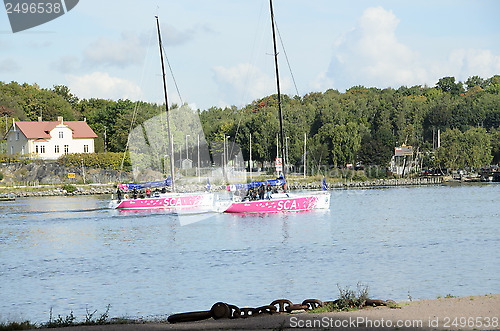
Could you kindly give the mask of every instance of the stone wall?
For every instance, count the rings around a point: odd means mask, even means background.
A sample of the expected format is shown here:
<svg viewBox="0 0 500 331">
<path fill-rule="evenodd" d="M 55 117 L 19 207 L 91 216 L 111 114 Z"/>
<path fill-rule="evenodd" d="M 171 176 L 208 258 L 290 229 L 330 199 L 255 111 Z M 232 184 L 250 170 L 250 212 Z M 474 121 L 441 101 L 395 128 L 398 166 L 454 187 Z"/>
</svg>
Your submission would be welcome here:
<svg viewBox="0 0 500 331">
<path fill-rule="evenodd" d="M 42 161 L 33 161 L 26 164 L 22 162 L 12 163 L 6 163 L 0 164 L 0 172 L 5 176 L 1 184 L 10 186 L 19 184 L 30 185 L 34 185 L 74 183 L 109 183 L 124 182 L 132 180 L 131 174 L 121 171 L 113 170 L 97 169 L 85 167 L 67 167 L 61 166 L 58 162 Z M 75 173 L 75 178 L 68 178 L 68 173 Z"/>
<path fill-rule="evenodd" d="M 346 180 L 328 184 L 328 188 L 347 188 L 360 187 L 358 188 L 366 187 L 389 186 L 397 186 L 420 185 L 439 184 L 443 183 L 443 177 L 437 176 L 433 177 L 402 178 L 382 179 L 363 181 L 356 181 Z M 322 189 L 322 183 L 318 182 L 305 184 L 296 182 L 292 182 L 288 184 L 290 189 Z"/>
</svg>

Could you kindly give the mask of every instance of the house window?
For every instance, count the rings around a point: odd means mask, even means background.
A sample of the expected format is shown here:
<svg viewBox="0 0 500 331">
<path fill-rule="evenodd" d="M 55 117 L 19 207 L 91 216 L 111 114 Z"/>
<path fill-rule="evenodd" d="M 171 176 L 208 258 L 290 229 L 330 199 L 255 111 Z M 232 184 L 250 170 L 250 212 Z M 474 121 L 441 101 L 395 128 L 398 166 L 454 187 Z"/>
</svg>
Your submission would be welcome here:
<svg viewBox="0 0 500 331">
<path fill-rule="evenodd" d="M 88 153 L 89 151 L 88 145 L 84 145 L 84 153 Z"/>
<path fill-rule="evenodd" d="M 25 154 L 25 146 L 22 146 L 22 150 L 21 154 Z"/>
<path fill-rule="evenodd" d="M 45 153 L 45 147 L 46 146 L 42 145 L 40 147 L 40 153 Z"/>
<path fill-rule="evenodd" d="M 37 153 L 38 155 L 39 151 L 39 146 L 37 145 L 35 145 L 35 153 Z"/>
<path fill-rule="evenodd" d="M 14 154 L 14 148 L 15 147 L 11 146 L 11 154 Z"/>
<path fill-rule="evenodd" d="M 60 131 L 59 134 L 59 138 L 61 138 L 61 140 L 64 136 L 63 131 Z"/>
<path fill-rule="evenodd" d="M 64 145 L 64 152 L 65 154 L 69 153 L 69 145 Z"/>
<path fill-rule="evenodd" d="M 16 132 L 16 140 L 19 140 L 20 136 L 19 132 Z"/>
<path fill-rule="evenodd" d="M 55 145 L 55 150 L 54 150 L 56 154 L 60 153 L 59 145 Z"/>
</svg>

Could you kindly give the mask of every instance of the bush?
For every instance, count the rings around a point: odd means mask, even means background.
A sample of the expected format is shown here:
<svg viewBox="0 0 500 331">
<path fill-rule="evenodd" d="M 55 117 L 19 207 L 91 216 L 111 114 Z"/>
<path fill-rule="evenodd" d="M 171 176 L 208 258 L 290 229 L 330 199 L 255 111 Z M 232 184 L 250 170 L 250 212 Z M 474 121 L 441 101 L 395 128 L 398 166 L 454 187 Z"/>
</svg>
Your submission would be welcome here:
<svg viewBox="0 0 500 331">
<path fill-rule="evenodd" d="M 368 293 L 368 287 L 358 283 L 357 287 L 357 291 L 352 290 L 348 288 L 342 289 L 344 288 L 338 287 L 340 296 L 337 300 L 327 303 L 322 307 L 314 309 L 310 312 L 315 313 L 331 312 L 356 310 L 361 308 L 365 305 L 365 301 L 369 298 Z"/>
<path fill-rule="evenodd" d="M 58 160 L 61 165 L 66 167 L 75 166 L 82 167 L 82 161 L 84 166 L 102 169 L 118 170 L 131 171 L 131 164 L 128 152 L 125 157 L 123 169 L 120 169 L 123 157 L 123 153 L 72 153 L 70 154 L 66 154 L 60 157 Z"/>
<path fill-rule="evenodd" d="M 365 169 L 365 173 L 368 178 L 372 178 L 377 179 L 386 178 L 387 176 L 387 172 L 385 168 L 383 167 L 378 166 L 374 165 L 370 165 L 372 166 L 367 166 Z"/>
<path fill-rule="evenodd" d="M 67 184 L 67 183 L 63 185 L 62 189 L 69 193 L 73 193 L 73 192 L 77 191 L 77 187 L 71 184 Z"/>
<path fill-rule="evenodd" d="M 35 329 L 36 325 L 28 321 L 23 321 L 25 322 L 16 322 L 4 323 L 0 323 L 0 331 L 20 330 L 24 330 Z"/>
</svg>

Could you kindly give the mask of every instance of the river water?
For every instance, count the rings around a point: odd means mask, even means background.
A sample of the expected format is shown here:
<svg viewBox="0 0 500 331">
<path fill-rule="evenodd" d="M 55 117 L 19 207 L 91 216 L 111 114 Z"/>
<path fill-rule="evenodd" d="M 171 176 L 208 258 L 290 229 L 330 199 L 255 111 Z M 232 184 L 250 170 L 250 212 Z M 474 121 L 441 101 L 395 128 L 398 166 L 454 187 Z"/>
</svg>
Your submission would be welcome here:
<svg viewBox="0 0 500 331">
<path fill-rule="evenodd" d="M 107 209 L 109 196 L 20 198 L 15 201 L 0 203 L 0 322 L 26 319 L 32 322 L 48 322 L 50 314 L 66 316 L 72 311 L 78 320 L 83 320 L 87 312 L 104 313 L 110 304 L 109 317 L 163 317 L 171 313 L 195 310 L 208 310 L 218 300 L 241 306 L 263 306 L 276 299 L 286 298 L 297 304 L 308 297 L 331 301 L 339 297 L 339 287 L 356 290 L 358 283 L 368 287 L 371 298 L 403 300 L 451 295 L 460 296 L 500 292 L 500 184 L 450 185 L 342 190 L 332 190 L 331 211 L 247 216 L 214 213 L 179 217 L 160 213 L 124 213 Z"/>
</svg>

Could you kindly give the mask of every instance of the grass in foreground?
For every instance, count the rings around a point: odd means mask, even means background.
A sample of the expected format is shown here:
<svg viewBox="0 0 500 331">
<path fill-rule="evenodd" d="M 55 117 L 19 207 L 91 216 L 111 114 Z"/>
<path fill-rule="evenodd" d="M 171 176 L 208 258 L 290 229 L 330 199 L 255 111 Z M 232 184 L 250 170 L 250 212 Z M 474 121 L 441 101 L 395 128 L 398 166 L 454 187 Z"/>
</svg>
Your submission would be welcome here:
<svg viewBox="0 0 500 331">
<path fill-rule="evenodd" d="M 346 311 L 357 310 L 361 309 L 370 305 L 382 305 L 386 306 L 390 308 L 401 308 L 394 301 L 390 300 L 386 301 L 380 300 L 370 300 L 368 293 L 368 287 L 358 284 L 357 287 L 357 291 L 352 290 L 348 288 L 343 289 L 339 287 L 339 292 L 340 296 L 337 300 L 328 302 L 324 302 L 324 306 L 308 311 L 311 313 L 318 313 L 333 312 Z"/>
<path fill-rule="evenodd" d="M 108 305 L 106 311 L 99 316 L 95 316 L 97 310 L 90 312 L 87 308 L 87 313 L 84 321 L 77 321 L 72 310 L 68 316 L 62 317 L 60 314 L 55 320 L 52 316 L 52 308 L 50 311 L 50 316 L 49 321 L 39 325 L 31 323 L 30 321 L 16 322 L 0 323 L 0 331 L 25 330 L 51 328 L 58 328 L 71 326 L 94 325 L 121 324 L 130 323 L 134 321 L 124 318 L 117 318 L 109 319 L 109 313 L 110 305 Z"/>
<path fill-rule="evenodd" d="M 330 312 L 347 311 L 360 309 L 368 298 L 368 287 L 358 284 L 357 287 L 357 291 L 352 290 L 348 287 L 344 289 L 338 286 L 340 298 L 336 300 L 329 302 L 325 302 L 323 307 L 316 308 L 310 311 L 312 313 L 319 313 Z"/>
</svg>

